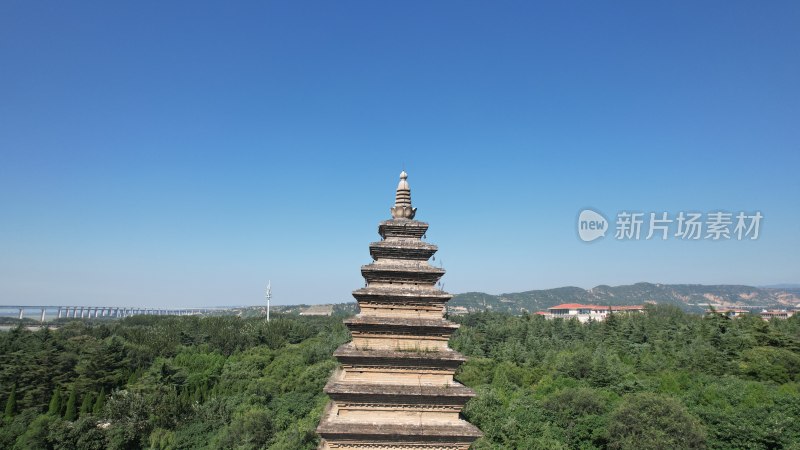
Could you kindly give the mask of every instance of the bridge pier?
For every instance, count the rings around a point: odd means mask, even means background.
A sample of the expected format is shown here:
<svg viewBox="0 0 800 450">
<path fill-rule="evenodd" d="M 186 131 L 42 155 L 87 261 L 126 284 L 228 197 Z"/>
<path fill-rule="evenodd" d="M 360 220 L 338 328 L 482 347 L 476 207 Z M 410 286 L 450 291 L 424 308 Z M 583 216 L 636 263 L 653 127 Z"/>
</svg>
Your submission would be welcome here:
<svg viewBox="0 0 800 450">
<path fill-rule="evenodd" d="M 24 308 L 19 308 L 19 320 L 22 320 L 24 316 Z"/>
<path fill-rule="evenodd" d="M 45 307 L 41 308 L 41 318 L 40 322 L 43 323 L 45 322 L 46 313 L 46 309 L 44 308 Z"/>
</svg>

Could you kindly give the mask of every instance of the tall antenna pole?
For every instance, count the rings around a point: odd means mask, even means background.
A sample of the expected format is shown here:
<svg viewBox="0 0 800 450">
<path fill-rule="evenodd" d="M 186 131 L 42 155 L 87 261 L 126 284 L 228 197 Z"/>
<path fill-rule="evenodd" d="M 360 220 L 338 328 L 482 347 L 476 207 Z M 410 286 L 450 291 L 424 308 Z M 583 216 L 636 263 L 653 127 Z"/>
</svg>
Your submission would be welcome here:
<svg viewBox="0 0 800 450">
<path fill-rule="evenodd" d="M 271 280 L 270 280 L 266 289 L 267 312 L 267 320 L 269 323 L 270 317 L 270 310 L 271 290 Z"/>
</svg>

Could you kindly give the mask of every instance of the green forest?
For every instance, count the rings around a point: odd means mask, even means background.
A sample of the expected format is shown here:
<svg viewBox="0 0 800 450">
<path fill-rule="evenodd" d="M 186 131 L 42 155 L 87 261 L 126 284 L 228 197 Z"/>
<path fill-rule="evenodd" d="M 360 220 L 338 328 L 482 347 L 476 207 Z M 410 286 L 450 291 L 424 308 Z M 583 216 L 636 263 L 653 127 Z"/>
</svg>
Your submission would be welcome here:
<svg viewBox="0 0 800 450">
<path fill-rule="evenodd" d="M 471 358 L 458 372 L 457 379 L 478 393 L 465 407 L 464 416 L 486 433 L 472 448 L 476 449 L 800 449 L 800 317 L 766 322 L 754 317 L 731 319 L 718 315 L 692 315 L 670 306 L 649 306 L 644 314 L 612 315 L 604 322 L 584 324 L 559 319 L 548 321 L 539 316 L 478 313 L 449 318 L 461 324 L 450 345 Z M 318 442 L 314 431 L 327 399 L 321 391 L 336 363 L 332 351 L 350 338 L 341 317 L 305 317 L 282 314 L 268 323 L 261 317 L 132 317 L 116 321 L 61 321 L 56 329 L 29 331 L 21 326 L 0 334 L 0 406 L 4 407 L 0 433 L 0 449 L 315 449 Z"/>
</svg>

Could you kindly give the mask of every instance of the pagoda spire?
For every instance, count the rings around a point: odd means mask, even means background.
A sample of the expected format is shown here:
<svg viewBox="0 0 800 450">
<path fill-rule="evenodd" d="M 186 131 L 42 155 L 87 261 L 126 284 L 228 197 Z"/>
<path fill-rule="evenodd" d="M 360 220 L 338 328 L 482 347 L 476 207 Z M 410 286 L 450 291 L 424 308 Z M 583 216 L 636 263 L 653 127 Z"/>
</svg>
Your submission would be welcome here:
<svg viewBox="0 0 800 450">
<path fill-rule="evenodd" d="M 408 174 L 403 170 L 400 175 L 400 180 L 397 187 L 395 205 L 390 209 L 392 217 L 395 219 L 413 219 L 416 213 L 416 208 L 412 208 L 410 188 L 407 180 Z"/>
</svg>

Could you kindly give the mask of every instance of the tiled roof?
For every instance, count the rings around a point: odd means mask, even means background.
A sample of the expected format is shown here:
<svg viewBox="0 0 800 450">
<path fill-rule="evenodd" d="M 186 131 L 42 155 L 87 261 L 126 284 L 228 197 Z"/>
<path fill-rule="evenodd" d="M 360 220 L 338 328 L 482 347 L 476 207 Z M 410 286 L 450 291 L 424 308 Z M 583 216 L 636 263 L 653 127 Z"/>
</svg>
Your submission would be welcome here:
<svg viewBox="0 0 800 450">
<path fill-rule="evenodd" d="M 567 304 L 562 304 L 550 307 L 551 308 L 547 308 L 551 310 L 554 309 L 595 309 L 600 308 L 600 307 L 593 305 L 585 305 L 573 303 L 569 303 Z"/>
</svg>

